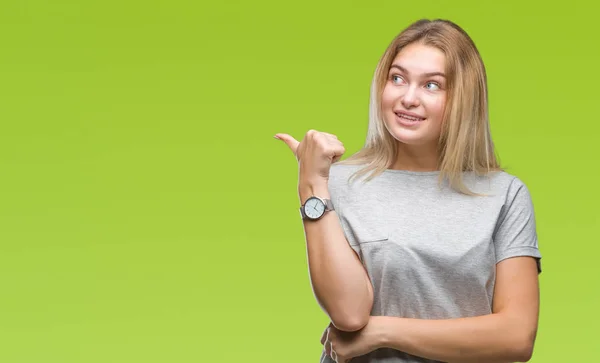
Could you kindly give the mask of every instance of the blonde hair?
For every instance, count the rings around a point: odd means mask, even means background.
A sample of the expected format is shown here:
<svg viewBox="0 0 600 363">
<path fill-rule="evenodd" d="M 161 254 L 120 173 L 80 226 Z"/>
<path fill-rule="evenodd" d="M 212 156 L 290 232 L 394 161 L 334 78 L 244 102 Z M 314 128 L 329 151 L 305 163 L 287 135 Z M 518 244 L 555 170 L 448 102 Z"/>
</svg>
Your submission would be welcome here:
<svg viewBox="0 0 600 363">
<path fill-rule="evenodd" d="M 369 110 L 369 121 L 366 141 L 362 149 L 346 159 L 338 162 L 340 164 L 366 164 L 366 166 L 354 173 L 353 178 L 372 172 L 367 181 L 382 173 L 393 164 L 398 152 L 397 141 L 387 130 L 382 119 L 381 104 L 381 95 L 386 84 L 390 67 L 397 54 L 406 46 L 412 43 L 419 43 L 437 48 L 445 54 L 448 85 L 448 92 L 441 133 L 438 144 L 440 173 L 439 182 L 447 180 L 452 188 L 467 195 L 481 195 L 468 189 L 464 182 L 463 172 L 469 171 L 479 175 L 486 175 L 493 171 L 502 171 L 495 153 L 490 131 L 488 113 L 487 80 L 484 64 L 474 43 L 467 33 L 453 22 L 441 19 L 430 20 L 422 19 L 413 23 L 394 38 L 381 58 L 376 68 L 371 86 Z"/>
</svg>

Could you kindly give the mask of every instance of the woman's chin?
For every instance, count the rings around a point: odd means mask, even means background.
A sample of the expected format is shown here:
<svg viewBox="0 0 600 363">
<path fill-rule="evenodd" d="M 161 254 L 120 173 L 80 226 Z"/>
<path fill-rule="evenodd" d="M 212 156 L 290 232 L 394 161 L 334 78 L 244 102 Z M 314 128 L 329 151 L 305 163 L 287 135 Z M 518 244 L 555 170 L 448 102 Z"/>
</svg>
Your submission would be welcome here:
<svg viewBox="0 0 600 363">
<path fill-rule="evenodd" d="M 433 133 L 430 127 L 422 127 L 427 125 L 424 124 L 420 125 L 421 127 L 412 127 L 408 128 L 401 125 L 395 124 L 390 125 L 388 122 L 387 127 L 389 132 L 395 139 L 401 143 L 408 145 L 420 146 L 432 144 L 437 142 L 439 135 L 435 135 L 435 130 Z"/>
<path fill-rule="evenodd" d="M 416 132 L 398 132 L 393 135 L 395 139 L 401 143 L 409 145 L 414 145 L 416 146 L 428 143 L 428 141 L 426 137 L 420 133 Z"/>
</svg>

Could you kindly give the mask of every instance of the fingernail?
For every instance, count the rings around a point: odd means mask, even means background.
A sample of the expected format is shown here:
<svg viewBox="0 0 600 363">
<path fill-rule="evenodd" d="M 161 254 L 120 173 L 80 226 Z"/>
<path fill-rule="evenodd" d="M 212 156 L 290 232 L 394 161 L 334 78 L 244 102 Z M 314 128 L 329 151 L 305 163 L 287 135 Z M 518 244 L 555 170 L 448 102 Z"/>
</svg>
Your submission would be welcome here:
<svg viewBox="0 0 600 363">
<path fill-rule="evenodd" d="M 274 135 L 274 138 L 280 140 L 282 140 L 276 135 Z"/>
</svg>

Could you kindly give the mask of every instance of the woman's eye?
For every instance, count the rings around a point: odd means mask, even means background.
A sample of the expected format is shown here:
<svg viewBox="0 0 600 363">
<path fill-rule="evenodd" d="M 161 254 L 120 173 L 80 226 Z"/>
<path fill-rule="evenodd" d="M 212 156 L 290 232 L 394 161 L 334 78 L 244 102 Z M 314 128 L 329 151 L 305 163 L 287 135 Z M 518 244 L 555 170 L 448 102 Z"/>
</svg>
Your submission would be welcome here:
<svg viewBox="0 0 600 363">
<path fill-rule="evenodd" d="M 392 81 L 395 83 L 399 83 L 403 80 L 402 79 L 400 76 L 396 75 L 392 75 Z"/>
<path fill-rule="evenodd" d="M 440 88 L 438 84 L 434 82 L 428 82 L 426 85 L 429 90 L 436 90 Z M 433 88 L 431 87 L 428 86 L 433 86 Z"/>
</svg>

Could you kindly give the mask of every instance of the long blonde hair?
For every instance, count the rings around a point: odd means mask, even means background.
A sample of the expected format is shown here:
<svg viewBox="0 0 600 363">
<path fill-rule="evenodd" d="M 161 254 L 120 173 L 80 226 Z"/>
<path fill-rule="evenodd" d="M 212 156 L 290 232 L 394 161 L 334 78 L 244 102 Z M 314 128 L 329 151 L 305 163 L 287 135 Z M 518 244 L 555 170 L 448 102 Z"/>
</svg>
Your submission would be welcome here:
<svg viewBox="0 0 600 363">
<path fill-rule="evenodd" d="M 440 19 L 431 20 L 421 19 L 412 24 L 393 39 L 377 65 L 371 85 L 368 131 L 365 144 L 359 151 L 337 164 L 366 164 L 366 166 L 354 173 L 353 178 L 372 172 L 367 181 L 384 172 L 395 160 L 398 152 L 397 141 L 386 129 L 382 118 L 381 97 L 390 67 L 397 54 L 407 45 L 418 42 L 422 44 L 435 47 L 443 52 L 446 58 L 446 71 L 448 82 L 448 94 L 438 146 L 440 171 L 439 178 L 440 183 L 447 179 L 452 188 L 467 195 L 481 195 L 468 189 L 464 182 L 463 172 L 469 171 L 479 175 L 486 175 L 493 171 L 502 171 L 495 153 L 490 131 L 488 112 L 487 79 L 484 64 L 474 42 L 464 30 L 451 21 Z"/>
</svg>

